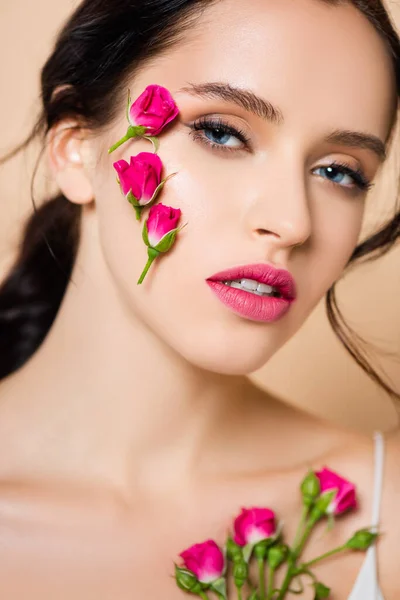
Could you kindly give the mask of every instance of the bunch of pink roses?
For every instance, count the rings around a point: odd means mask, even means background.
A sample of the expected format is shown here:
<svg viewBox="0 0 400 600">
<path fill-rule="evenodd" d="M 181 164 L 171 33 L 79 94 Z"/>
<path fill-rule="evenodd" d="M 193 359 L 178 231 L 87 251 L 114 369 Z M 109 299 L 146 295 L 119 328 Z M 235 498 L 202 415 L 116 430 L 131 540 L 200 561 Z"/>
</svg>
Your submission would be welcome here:
<svg viewBox="0 0 400 600">
<path fill-rule="evenodd" d="M 149 85 L 139 97 L 132 103 L 129 92 L 126 114 L 129 126 L 125 135 L 109 149 L 109 153 L 113 152 L 120 146 L 129 140 L 138 137 L 150 140 L 154 148 L 154 153 L 143 152 L 131 157 L 129 163 L 123 159 L 113 164 L 118 176 L 118 181 L 122 193 L 135 210 L 137 220 L 140 220 L 142 211 L 146 208 L 151 206 L 148 218 L 143 226 L 142 237 L 148 252 L 148 260 L 144 269 L 138 280 L 138 284 L 142 283 L 152 263 L 160 254 L 168 251 L 172 246 L 179 230 L 178 225 L 181 214 L 180 210 L 160 204 L 152 206 L 167 180 L 175 174 L 162 179 L 163 164 L 157 153 L 159 145 L 157 137 L 169 123 L 177 117 L 179 111 L 169 91 L 159 85 Z"/>
<path fill-rule="evenodd" d="M 344 544 L 308 562 L 300 562 L 303 549 L 315 525 L 322 519 L 327 517 L 332 525 L 335 517 L 357 507 L 356 489 L 353 484 L 327 468 L 320 471 L 310 471 L 301 483 L 301 490 L 303 509 L 299 525 L 291 548 L 283 542 L 281 527 L 277 525 L 275 513 L 267 508 L 243 508 L 241 512 L 234 520 L 232 533 L 222 549 L 213 539 L 192 546 L 180 554 L 183 561 L 181 566 L 175 565 L 175 576 L 178 587 L 186 592 L 200 596 L 203 600 L 207 600 L 211 592 L 220 600 L 226 600 L 230 594 L 229 585 L 233 583 L 239 600 L 284 600 L 294 579 L 300 581 L 303 576 L 310 576 L 314 590 L 314 600 L 318 600 L 329 597 L 330 589 L 317 579 L 311 570 L 312 565 L 335 554 L 348 550 L 364 551 L 374 542 L 378 535 L 369 528 L 360 529 Z M 279 589 L 275 585 L 275 572 L 285 564 L 286 570 L 282 585 Z M 251 561 L 256 561 L 258 574 L 257 581 L 252 580 L 250 566 Z M 303 593 L 303 586 L 296 594 Z"/>
</svg>

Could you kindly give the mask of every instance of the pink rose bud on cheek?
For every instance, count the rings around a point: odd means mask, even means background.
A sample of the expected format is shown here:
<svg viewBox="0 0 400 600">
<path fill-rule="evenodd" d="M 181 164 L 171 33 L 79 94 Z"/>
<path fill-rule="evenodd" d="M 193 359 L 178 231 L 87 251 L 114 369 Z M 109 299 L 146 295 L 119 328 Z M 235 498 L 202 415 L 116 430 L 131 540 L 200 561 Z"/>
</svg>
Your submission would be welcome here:
<svg viewBox="0 0 400 600">
<path fill-rule="evenodd" d="M 181 215 L 181 210 L 166 206 L 160 203 L 151 207 L 148 218 L 144 224 L 142 233 L 142 237 L 148 249 L 148 260 L 137 283 L 141 285 L 153 261 L 162 253 L 168 252 L 174 244 L 176 236 L 179 230 L 178 225 Z"/>
<path fill-rule="evenodd" d="M 218 545 L 212 539 L 205 542 L 194 545 L 180 554 L 187 569 L 194 573 L 198 580 L 202 583 L 208 584 L 216 581 L 222 576 L 224 569 L 224 557 L 222 552 Z"/>
<path fill-rule="evenodd" d="M 334 472 L 324 467 L 321 471 L 315 472 L 320 482 L 321 494 L 336 490 L 336 493 L 326 511 L 327 514 L 339 515 L 353 508 L 357 508 L 356 489 L 354 485 Z"/>
<path fill-rule="evenodd" d="M 156 153 L 159 145 L 159 142 L 157 137 L 167 125 L 177 117 L 179 110 L 169 91 L 165 88 L 161 86 L 152 84 L 148 86 L 132 104 L 129 92 L 128 97 L 128 102 L 126 110 L 126 115 L 129 125 L 126 134 L 109 148 L 108 152 L 112 153 L 123 144 L 132 138 L 142 137 L 151 141 Z"/>
<path fill-rule="evenodd" d="M 155 136 L 159 134 L 169 122 L 175 119 L 179 112 L 178 108 L 169 91 L 164 87 L 157 85 L 149 85 L 130 107 L 128 114 L 128 119 L 132 127 L 142 126 L 146 128 L 146 135 Z"/>
<path fill-rule="evenodd" d="M 240 546 L 245 546 L 248 544 L 256 544 L 273 536 L 276 532 L 275 514 L 272 510 L 265 508 L 253 508 L 247 509 L 243 508 L 241 514 L 234 520 L 234 541 Z"/>
<path fill-rule="evenodd" d="M 161 204 L 153 206 L 150 210 L 147 222 L 147 233 L 148 245 L 154 248 L 158 246 L 164 237 L 172 231 L 176 229 L 181 215 L 180 209 L 175 209 Z"/>
<path fill-rule="evenodd" d="M 161 160 L 158 155 L 152 153 L 142 152 L 136 156 L 132 156 L 129 163 L 124 160 L 116 161 L 113 166 L 118 175 L 118 180 L 123 194 L 136 210 L 138 218 L 140 218 L 140 209 L 154 202 L 165 183 L 172 175 L 161 181 L 161 175 L 163 167 Z"/>
</svg>

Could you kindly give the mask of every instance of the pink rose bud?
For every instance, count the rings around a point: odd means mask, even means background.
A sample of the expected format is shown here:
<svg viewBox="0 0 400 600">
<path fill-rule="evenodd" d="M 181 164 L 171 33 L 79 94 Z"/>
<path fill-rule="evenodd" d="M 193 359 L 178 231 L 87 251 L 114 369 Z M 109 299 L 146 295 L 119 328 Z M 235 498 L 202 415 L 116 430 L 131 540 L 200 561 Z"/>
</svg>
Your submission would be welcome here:
<svg viewBox="0 0 400 600">
<path fill-rule="evenodd" d="M 320 483 L 321 495 L 325 493 L 334 492 L 333 498 L 325 511 L 325 514 L 335 515 L 339 515 L 349 510 L 357 507 L 356 490 L 354 485 L 334 472 L 324 467 L 321 471 L 316 472 L 316 476 L 318 477 Z"/>
<path fill-rule="evenodd" d="M 174 209 L 160 203 L 150 209 L 149 216 L 145 225 L 147 232 L 147 242 L 145 239 L 145 244 L 160 251 L 166 251 L 170 248 L 162 249 L 165 246 L 162 244 L 163 240 L 166 236 L 170 236 L 171 232 L 175 230 L 179 221 L 181 214 L 180 209 Z"/>
<path fill-rule="evenodd" d="M 138 285 L 142 283 L 153 261 L 158 257 L 160 253 L 164 253 L 170 250 L 175 241 L 176 236 L 179 229 L 177 226 L 181 216 L 181 210 L 166 206 L 160 203 L 151 207 L 148 218 L 144 224 L 142 234 L 143 240 L 148 248 L 148 260 L 144 269 L 138 281 Z"/>
<path fill-rule="evenodd" d="M 165 127 L 169 123 L 177 117 L 179 110 L 169 91 L 164 87 L 157 85 L 149 85 L 130 107 L 128 113 L 128 119 L 132 127 L 141 126 L 146 128 L 146 135 L 157 136 Z"/>
<path fill-rule="evenodd" d="M 180 554 L 184 562 L 185 567 L 193 573 L 201 583 L 209 584 L 215 582 L 222 576 L 224 569 L 224 557 L 222 552 L 218 545 L 213 540 L 209 540 L 202 543 L 194 545 Z"/>
<path fill-rule="evenodd" d="M 240 546 L 245 546 L 249 544 L 254 545 L 261 541 L 271 537 L 276 533 L 275 514 L 272 510 L 265 508 L 252 508 L 248 509 L 242 508 L 242 513 L 234 520 L 234 541 Z"/>
<path fill-rule="evenodd" d="M 158 148 L 158 141 L 156 137 L 180 112 L 169 91 L 164 87 L 157 85 L 149 85 L 135 101 L 131 103 L 130 92 L 128 95 L 128 102 L 126 112 L 127 119 L 130 124 L 127 131 L 126 135 L 109 148 L 108 152 L 111 153 L 128 140 L 135 137 L 144 137 L 150 140 L 153 144 L 156 152 Z"/>
<path fill-rule="evenodd" d="M 118 180 L 123 194 L 135 209 L 138 220 L 143 207 L 153 203 L 156 198 L 169 177 L 161 181 L 161 175 L 163 166 L 161 160 L 158 155 L 146 152 L 142 152 L 135 156 L 132 156 L 129 163 L 124 160 L 119 160 L 113 164 L 114 168 L 118 174 Z"/>
</svg>

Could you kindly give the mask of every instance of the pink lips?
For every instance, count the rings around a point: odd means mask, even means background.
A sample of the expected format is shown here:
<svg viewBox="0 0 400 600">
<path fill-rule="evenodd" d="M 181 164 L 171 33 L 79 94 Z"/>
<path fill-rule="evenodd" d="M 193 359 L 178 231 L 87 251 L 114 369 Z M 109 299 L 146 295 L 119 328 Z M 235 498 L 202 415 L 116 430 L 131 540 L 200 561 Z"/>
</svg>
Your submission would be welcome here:
<svg viewBox="0 0 400 600">
<path fill-rule="evenodd" d="M 251 320 L 263 322 L 272 322 L 276 321 L 286 314 L 296 297 L 296 289 L 294 280 L 288 271 L 280 269 L 264 264 L 255 264 L 236 267 L 218 273 L 208 278 L 206 282 L 222 303 L 239 315 Z M 251 279 L 276 288 L 282 297 L 259 296 L 249 292 L 228 286 L 223 282 L 241 279 Z"/>
</svg>

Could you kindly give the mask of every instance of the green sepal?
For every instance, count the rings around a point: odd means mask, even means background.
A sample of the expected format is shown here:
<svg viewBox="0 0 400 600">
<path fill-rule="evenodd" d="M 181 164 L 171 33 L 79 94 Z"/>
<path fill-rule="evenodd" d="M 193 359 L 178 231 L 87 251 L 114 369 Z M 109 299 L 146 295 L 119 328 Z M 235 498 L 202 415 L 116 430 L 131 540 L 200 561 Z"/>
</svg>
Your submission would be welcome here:
<svg viewBox="0 0 400 600">
<path fill-rule="evenodd" d="M 147 207 L 154 203 L 155 200 L 167 181 L 172 177 L 178 173 L 174 173 L 172 174 L 171 174 L 161 181 L 155 190 L 152 196 L 146 203 L 141 205 L 142 207 L 146 206 Z"/>
<path fill-rule="evenodd" d="M 255 545 L 256 544 L 250 543 L 244 546 L 242 551 L 243 553 L 243 558 L 246 563 L 250 562 L 249 561 Z"/>
<path fill-rule="evenodd" d="M 127 195 L 126 197 L 129 203 L 131 204 L 135 211 L 137 220 L 140 220 L 143 207 L 139 202 L 135 196 L 133 194 L 131 190 Z"/>
<path fill-rule="evenodd" d="M 163 253 L 169 251 L 173 244 L 175 240 L 177 233 L 178 232 L 180 228 L 175 228 L 163 236 L 163 237 L 160 241 L 154 248 L 156 250 Z"/>
<path fill-rule="evenodd" d="M 234 562 L 240 562 L 243 560 L 243 556 L 242 547 L 237 544 L 234 541 L 231 537 L 228 537 L 227 543 L 226 546 L 226 552 L 228 559 Z"/>
<path fill-rule="evenodd" d="M 260 600 L 257 590 L 254 590 L 248 598 L 248 600 Z"/>
<path fill-rule="evenodd" d="M 329 598 L 330 592 L 332 590 L 320 582 L 317 582 L 314 584 L 315 590 L 314 600 L 320 600 L 324 599 Z"/>
<path fill-rule="evenodd" d="M 217 580 L 212 583 L 211 582 L 210 589 L 213 591 L 221 598 L 225 600 L 227 599 L 227 591 L 226 580 L 223 576 Z"/>
<path fill-rule="evenodd" d="M 335 523 L 335 518 L 333 514 L 329 514 L 328 516 L 327 531 L 329 532 L 333 530 Z"/>
<path fill-rule="evenodd" d="M 146 127 L 140 126 L 134 126 L 130 125 L 127 130 L 127 133 L 119 140 L 108 149 L 108 153 L 110 154 L 130 139 L 136 137 L 142 137 L 146 131 Z"/>
<path fill-rule="evenodd" d="M 198 594 L 202 591 L 202 587 L 200 583 L 197 579 L 195 575 L 190 570 L 180 567 L 175 564 L 175 577 L 178 587 L 184 591 L 189 592 L 194 594 Z"/>
<path fill-rule="evenodd" d="M 142 238 L 144 242 L 147 247 L 150 247 L 150 242 L 149 244 L 148 236 L 147 221 L 145 221 L 142 231 Z"/>
<path fill-rule="evenodd" d="M 129 191 L 127 195 L 126 194 L 126 198 L 130 204 L 134 207 L 136 207 L 140 206 L 140 204 L 137 198 L 133 195 L 132 191 Z"/>
<path fill-rule="evenodd" d="M 147 250 L 149 258 L 149 259 L 154 260 L 158 257 L 160 253 L 154 248 L 150 247 L 149 246 Z"/>
<path fill-rule="evenodd" d="M 134 126 L 130 125 L 128 128 L 126 136 L 129 138 L 127 139 L 138 137 L 143 137 L 145 133 L 147 128 L 143 126 Z"/>
<path fill-rule="evenodd" d="M 129 123 L 130 123 L 129 116 L 130 109 L 131 105 L 131 99 L 130 90 L 128 87 L 128 96 L 126 110 L 126 117 Z"/>
<path fill-rule="evenodd" d="M 327 514 L 327 510 L 332 501 L 336 495 L 338 489 L 334 489 L 327 492 L 325 492 L 320 495 L 315 502 L 315 504 L 311 511 L 310 515 L 310 519 L 311 523 L 315 524 L 318 520 Z"/>
<path fill-rule="evenodd" d="M 154 136 L 151 136 L 143 135 L 143 138 L 149 140 L 153 145 L 154 152 L 155 154 L 158 152 L 159 146 L 160 145 L 158 137 Z"/>
</svg>

